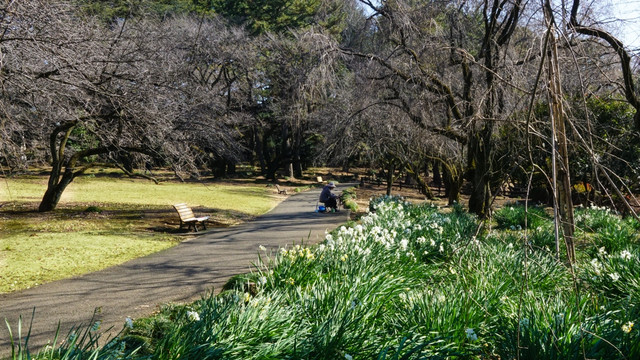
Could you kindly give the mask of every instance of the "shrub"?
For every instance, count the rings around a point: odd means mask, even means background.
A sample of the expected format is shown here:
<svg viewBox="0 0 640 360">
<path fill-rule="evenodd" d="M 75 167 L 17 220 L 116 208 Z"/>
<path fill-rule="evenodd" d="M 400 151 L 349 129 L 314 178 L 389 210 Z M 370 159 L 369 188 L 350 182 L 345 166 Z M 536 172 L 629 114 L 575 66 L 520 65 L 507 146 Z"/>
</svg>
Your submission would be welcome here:
<svg viewBox="0 0 640 360">
<path fill-rule="evenodd" d="M 341 196 L 343 204 L 344 207 L 351 210 L 352 212 L 356 212 L 358 210 L 358 206 L 356 202 L 355 203 L 356 195 L 356 188 L 354 187 L 344 189 Z"/>
<path fill-rule="evenodd" d="M 494 218 L 498 224 L 498 228 L 502 229 L 521 230 L 526 226 L 530 229 L 534 229 L 540 227 L 550 220 L 550 216 L 545 212 L 544 208 L 535 206 L 526 208 L 522 205 L 516 204 L 508 204 L 494 213 Z"/>
<path fill-rule="evenodd" d="M 405 202 L 404 197 L 396 195 L 385 195 L 381 196 L 378 196 L 374 197 L 369 200 L 369 212 L 375 212 L 377 208 L 377 206 L 381 204 L 382 203 L 389 202 L 393 203 L 393 202 L 410 204 L 407 202 Z"/>
<path fill-rule="evenodd" d="M 612 213 L 610 209 L 605 207 L 599 207 L 594 205 L 588 208 L 580 207 L 576 208 L 575 213 L 575 222 L 577 227 L 588 232 L 599 232 L 600 230 L 619 223 L 620 221 L 619 217 Z"/>
</svg>

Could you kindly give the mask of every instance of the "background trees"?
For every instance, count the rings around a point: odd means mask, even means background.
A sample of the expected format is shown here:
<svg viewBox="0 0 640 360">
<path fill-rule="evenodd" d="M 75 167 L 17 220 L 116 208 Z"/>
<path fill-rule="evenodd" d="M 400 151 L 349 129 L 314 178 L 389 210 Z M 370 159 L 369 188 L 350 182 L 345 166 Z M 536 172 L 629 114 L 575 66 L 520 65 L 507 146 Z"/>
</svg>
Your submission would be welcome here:
<svg viewBox="0 0 640 360">
<path fill-rule="evenodd" d="M 14 118 L 40 137 L 39 149 L 48 156 L 52 169 L 47 190 L 40 206 L 40 211 L 48 211 L 54 208 L 67 185 L 89 167 L 97 156 L 122 165 L 123 169 L 131 169 L 131 153 L 139 153 L 154 157 L 177 152 L 172 147 L 181 144 L 169 141 L 176 116 L 180 111 L 176 97 L 178 88 L 164 65 L 170 65 L 167 54 L 174 54 L 173 48 L 167 46 L 160 24 L 140 19 L 122 19 L 107 27 L 91 19 L 77 20 L 75 9 L 64 3 L 48 3 L 47 8 L 57 16 L 42 15 L 43 5 L 23 8 L 21 12 L 13 14 L 9 27 L 9 39 L 17 40 L 5 42 L 4 88 L 12 95 L 2 97 L 6 107 L 22 106 Z"/>
<path fill-rule="evenodd" d="M 492 199 L 506 184 L 526 186 L 531 177 L 532 196 L 546 202 L 553 193 L 551 161 L 552 151 L 547 69 L 548 29 L 540 3 L 515 0 L 442 2 L 397 0 L 384 2 L 317 0 L 290 0 L 251 3 L 225 0 L 108 2 L 87 0 L 47 2 L 33 1 L 7 3 L 2 9 L 1 67 L 2 165 L 14 170 L 33 164 L 52 164 L 51 180 L 41 210 L 52 210 L 66 185 L 96 161 L 110 161 L 130 173 L 144 163 L 168 165 L 181 177 L 197 176 L 203 169 L 221 177 L 243 162 L 255 164 L 269 180 L 282 174 L 297 178 L 310 163 L 368 167 L 391 181 L 400 175 L 414 179 L 426 197 L 433 196 L 430 187 L 441 177 L 451 202 L 459 200 L 461 192 L 468 193 L 470 211 L 489 217 Z M 578 1 L 549 11 L 557 37 L 558 75 L 565 118 L 571 187 L 579 180 L 597 188 L 587 199 L 619 205 L 637 186 L 637 128 L 631 123 L 637 114 L 633 61 L 622 45 L 594 20 L 597 14 Z"/>
</svg>

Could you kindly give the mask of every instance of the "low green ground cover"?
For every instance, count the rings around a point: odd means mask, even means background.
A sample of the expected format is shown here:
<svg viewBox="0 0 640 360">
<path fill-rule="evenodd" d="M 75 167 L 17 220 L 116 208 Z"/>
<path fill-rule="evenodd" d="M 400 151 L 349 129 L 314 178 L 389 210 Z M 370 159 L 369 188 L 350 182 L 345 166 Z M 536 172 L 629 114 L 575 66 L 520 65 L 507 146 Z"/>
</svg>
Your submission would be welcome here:
<svg viewBox="0 0 640 360">
<path fill-rule="evenodd" d="M 547 243 L 553 228 L 547 219 L 530 231 L 508 227 L 478 234 L 478 220 L 459 208 L 444 214 L 431 205 L 412 206 L 397 198 L 372 201 L 372 213 L 362 218 L 361 223 L 343 227 L 328 235 L 324 243 L 313 247 L 297 245 L 270 255 L 262 248 L 262 259 L 253 273 L 236 278 L 231 289 L 188 305 L 168 305 L 154 317 L 127 321 L 122 333 L 99 350 L 82 344 L 44 351 L 39 358 L 211 359 L 586 359 L 640 359 L 640 269 L 637 222 L 620 218 L 603 209 L 591 208 L 577 210 L 579 258 L 573 269 L 557 260 Z M 527 216 L 523 208 L 500 210 L 517 213 L 502 214 L 514 218 Z"/>
<path fill-rule="evenodd" d="M 231 224 L 268 212 L 278 202 L 270 190 L 261 185 L 163 182 L 157 185 L 150 181 L 108 176 L 100 176 L 80 178 L 73 182 L 65 193 L 56 212 L 42 214 L 35 211 L 46 186 L 46 178 L 42 176 L 0 179 L 0 193 L 3 205 L 0 209 L 0 293 L 28 288 L 42 283 L 98 270 L 174 246 L 186 237 L 178 233 L 178 217 L 171 205 L 175 203 L 186 202 L 198 213 L 210 214 L 216 223 Z"/>
</svg>

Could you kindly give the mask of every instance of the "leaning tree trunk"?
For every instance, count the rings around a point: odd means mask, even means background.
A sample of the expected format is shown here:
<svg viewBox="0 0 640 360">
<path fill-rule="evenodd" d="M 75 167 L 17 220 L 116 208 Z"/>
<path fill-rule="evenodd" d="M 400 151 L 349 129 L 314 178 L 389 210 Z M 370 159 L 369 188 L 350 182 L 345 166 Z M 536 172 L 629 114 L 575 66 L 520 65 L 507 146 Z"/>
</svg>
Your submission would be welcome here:
<svg viewBox="0 0 640 360">
<path fill-rule="evenodd" d="M 82 175 L 90 166 L 87 166 L 76 169 L 76 166 L 80 160 L 89 157 L 120 150 L 113 146 L 91 148 L 76 152 L 70 156 L 65 156 L 66 145 L 72 131 L 78 123 L 78 119 L 61 124 L 54 129 L 50 136 L 50 149 L 52 160 L 52 168 L 49 177 L 47 188 L 38 209 L 41 212 L 53 211 L 57 206 L 64 191 L 71 182 L 78 176 Z M 134 148 L 127 148 L 126 150 L 130 151 Z M 139 149 L 134 151 L 143 152 Z M 64 172 L 61 171 L 64 167 Z"/>
<path fill-rule="evenodd" d="M 56 208 L 63 193 L 67 186 L 72 182 L 75 177 L 72 169 L 66 168 L 64 172 L 61 176 L 57 174 L 51 173 L 47 189 L 42 199 L 38 209 L 39 212 L 45 212 L 52 211 Z"/>
<path fill-rule="evenodd" d="M 572 6 L 570 18 L 569 27 L 581 34 L 595 37 L 606 41 L 618 55 L 620 59 L 620 64 L 623 77 L 623 87 L 625 97 L 631 106 L 635 108 L 634 121 L 636 129 L 640 131 L 640 98 L 637 94 L 636 86 L 634 84 L 634 72 L 632 68 L 632 59 L 621 41 L 606 31 L 594 27 L 582 25 L 578 21 L 578 10 L 580 6 L 580 0 L 574 0 Z"/>
<path fill-rule="evenodd" d="M 62 173 L 64 162 L 66 145 L 72 131 L 79 122 L 74 120 L 62 124 L 56 127 L 51 133 L 49 147 L 52 159 L 52 168 L 49 177 L 47 188 L 39 206 L 39 211 L 44 212 L 51 211 L 55 209 L 64 191 L 74 178 L 73 169 L 73 165 L 67 164 L 64 173 Z"/>
<path fill-rule="evenodd" d="M 424 195 L 427 199 L 431 200 L 435 198 L 431 190 L 425 181 L 420 175 L 414 166 L 410 164 L 406 164 L 406 169 L 409 176 L 417 183 L 420 193 Z"/>
</svg>

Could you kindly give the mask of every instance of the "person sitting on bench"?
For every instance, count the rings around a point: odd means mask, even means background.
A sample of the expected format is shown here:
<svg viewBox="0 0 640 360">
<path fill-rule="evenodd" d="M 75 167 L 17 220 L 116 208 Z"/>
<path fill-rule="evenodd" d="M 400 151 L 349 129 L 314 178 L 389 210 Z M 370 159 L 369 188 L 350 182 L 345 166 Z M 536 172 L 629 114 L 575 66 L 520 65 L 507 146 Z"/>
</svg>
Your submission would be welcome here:
<svg viewBox="0 0 640 360">
<path fill-rule="evenodd" d="M 338 206 L 337 204 L 338 196 L 332 193 L 332 189 L 336 188 L 334 182 L 329 182 L 322 190 L 319 200 L 322 204 L 323 202 L 328 210 L 330 208 L 338 212 Z"/>
</svg>

